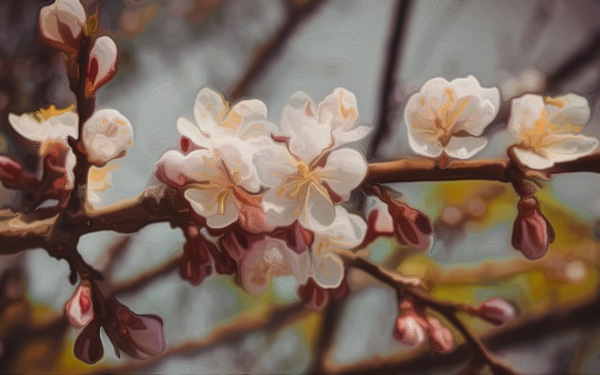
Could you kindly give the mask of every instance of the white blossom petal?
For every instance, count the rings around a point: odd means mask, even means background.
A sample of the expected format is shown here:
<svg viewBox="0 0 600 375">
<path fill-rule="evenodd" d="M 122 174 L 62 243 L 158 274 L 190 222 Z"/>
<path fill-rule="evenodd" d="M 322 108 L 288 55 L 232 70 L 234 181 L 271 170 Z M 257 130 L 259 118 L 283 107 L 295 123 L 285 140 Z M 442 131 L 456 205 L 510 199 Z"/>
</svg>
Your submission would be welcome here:
<svg viewBox="0 0 600 375">
<path fill-rule="evenodd" d="M 188 120 L 180 116 L 177 121 L 177 128 L 180 134 L 188 139 L 195 144 L 201 147 L 206 148 L 210 148 L 210 142 L 208 138 L 200 131 L 199 127 Z"/>
<path fill-rule="evenodd" d="M 339 147 L 345 145 L 349 143 L 355 142 L 363 138 L 368 135 L 373 128 L 369 125 L 361 125 L 341 133 L 334 137 L 335 147 Z"/>
<path fill-rule="evenodd" d="M 456 93 L 458 98 L 469 98 L 469 104 L 461 113 L 457 120 L 457 125 L 452 129 L 456 132 L 463 130 L 474 136 L 480 136 L 484 130 L 494 119 L 497 115 L 501 102 L 500 91 L 497 87 L 485 88 L 481 86 L 477 79 L 470 74 L 468 77 L 456 79 L 450 82 Z"/>
<path fill-rule="evenodd" d="M 319 256 L 318 251 L 313 251 L 312 258 L 313 265 L 312 266 L 314 279 L 319 286 L 326 289 L 331 288 L 331 289 L 339 287 L 343 281 L 345 268 L 342 259 L 336 254 L 330 251 L 324 252 Z"/>
<path fill-rule="evenodd" d="M 330 246 L 339 249 L 352 249 L 360 245 L 363 241 L 366 235 L 367 229 L 367 224 L 363 218 L 359 215 L 351 213 L 341 205 L 335 205 L 335 218 L 330 226 L 322 229 L 317 235 L 321 239 L 326 239 L 332 245 Z"/>
<path fill-rule="evenodd" d="M 303 210 L 298 218 L 299 223 L 305 228 L 317 233 L 322 232 L 326 228 L 332 225 L 335 219 L 335 209 L 329 196 L 322 186 L 319 186 L 315 183 L 311 183 L 308 187 L 306 195 L 303 201 Z"/>
<path fill-rule="evenodd" d="M 252 155 L 252 163 L 256 166 L 257 174 L 263 186 L 268 187 L 275 187 L 281 184 L 284 178 L 296 172 L 297 166 L 297 162 L 294 157 L 290 154 L 286 146 L 275 142 L 270 138 L 262 137 L 258 137 L 248 141 L 256 147 Z"/>
<path fill-rule="evenodd" d="M 578 125 L 584 125 L 589 122 L 591 115 L 591 111 L 589 103 L 587 99 L 581 96 L 571 93 L 563 96 L 552 98 L 547 97 L 546 100 L 548 115 L 548 120 L 559 125 L 571 124 Z"/>
<path fill-rule="evenodd" d="M 524 129 L 531 129 L 535 128 L 535 124 L 540 118 L 542 113 L 545 109 L 545 104 L 543 99 L 540 95 L 526 94 L 521 97 L 511 100 L 511 112 L 508 124 L 508 129 L 513 138 L 519 141 L 521 140 L 521 134 Z"/>
<path fill-rule="evenodd" d="M 337 149 L 329 154 L 324 167 L 316 167 L 314 173 L 322 180 L 327 183 L 330 188 L 345 201 L 349 199 L 352 191 L 362 182 L 366 175 L 367 171 L 367 164 L 363 155 L 355 150 L 347 148 L 343 149 Z"/>
<path fill-rule="evenodd" d="M 39 122 L 34 118 L 32 113 L 25 113 L 19 116 L 14 114 L 9 114 L 9 122 L 15 131 L 23 137 L 31 141 L 41 143 L 47 140 L 58 140 L 63 141 L 66 145 L 66 140 L 69 136 L 74 138 L 78 138 L 78 117 L 76 113 L 72 111 L 67 111 L 60 114 L 52 116 L 45 121 Z"/>
<path fill-rule="evenodd" d="M 468 159 L 472 157 L 484 148 L 488 144 L 487 138 L 483 137 L 466 137 L 452 136 L 450 140 L 444 149 L 448 156 L 459 159 Z"/>
<path fill-rule="evenodd" d="M 556 135 L 561 138 L 561 142 L 556 142 L 551 144 L 547 147 L 540 149 L 540 153 L 550 160 L 551 160 L 555 163 L 575 160 L 579 158 L 590 154 L 598 148 L 599 141 L 595 138 L 582 135 Z"/>
<path fill-rule="evenodd" d="M 358 117 L 358 112 L 356 96 L 351 92 L 342 88 L 336 88 L 333 92 L 324 98 L 317 106 L 317 119 L 320 124 L 329 124 L 332 132 L 335 136 L 342 133 L 351 128 Z"/>
<path fill-rule="evenodd" d="M 283 111 L 282 120 L 282 127 L 284 134 L 290 137 L 288 144 L 290 152 L 299 157 L 307 163 L 310 163 L 320 155 L 324 150 L 332 145 L 332 129 L 330 124 L 319 123 L 316 118 L 314 102 L 308 95 L 302 92 L 296 92 L 289 100 Z"/>
<path fill-rule="evenodd" d="M 196 122 L 202 132 L 207 134 L 210 136 L 215 136 L 220 133 L 219 124 L 224 118 L 228 110 L 228 106 L 222 94 L 209 88 L 203 88 L 197 95 L 194 108 L 194 114 Z"/>
<path fill-rule="evenodd" d="M 301 215 L 303 207 L 302 197 L 290 196 L 296 191 L 297 187 L 288 177 L 282 184 L 283 185 L 268 190 L 263 200 L 263 208 L 267 216 L 269 224 L 273 226 L 280 226 L 282 227 L 290 225 Z"/>
<path fill-rule="evenodd" d="M 520 163 L 530 168 L 535 169 L 541 170 L 549 168 L 553 166 L 554 162 L 548 159 L 543 156 L 538 154 L 533 151 L 526 149 L 519 148 L 515 148 L 514 151 L 515 155 Z"/>
</svg>

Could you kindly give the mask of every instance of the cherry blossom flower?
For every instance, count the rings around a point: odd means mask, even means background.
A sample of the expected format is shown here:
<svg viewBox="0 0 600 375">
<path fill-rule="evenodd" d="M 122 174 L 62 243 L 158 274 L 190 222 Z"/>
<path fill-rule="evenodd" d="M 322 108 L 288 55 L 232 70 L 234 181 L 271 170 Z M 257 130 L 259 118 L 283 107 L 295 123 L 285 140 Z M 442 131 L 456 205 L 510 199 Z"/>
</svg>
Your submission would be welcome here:
<svg viewBox="0 0 600 375">
<path fill-rule="evenodd" d="M 590 154 L 598 148 L 598 139 L 580 134 L 582 127 L 590 120 L 590 108 L 587 100 L 575 94 L 570 94 L 553 98 L 527 94 L 512 101 L 511 114 L 508 126 L 511 135 L 519 142 L 514 149 L 514 153 L 520 163 L 532 169 L 544 169 L 552 167 L 555 163 L 571 161 Z"/>
<path fill-rule="evenodd" d="M 226 137 L 221 140 L 216 148 L 195 150 L 186 155 L 174 150 L 167 151 L 156 164 L 157 175 L 164 183 L 185 189 L 183 195 L 197 214 L 205 219 L 209 227 L 216 229 L 224 228 L 241 218 L 241 222 L 248 231 L 256 233 L 273 229 L 266 222 L 266 217 L 262 212 L 259 193 L 264 187 L 258 176 L 255 166 L 252 164 L 253 154 L 263 152 L 263 147 L 268 149 L 269 145 L 273 146 L 273 141 L 263 136 L 255 142 L 245 142 L 235 137 Z"/>
<path fill-rule="evenodd" d="M 89 324 L 94 318 L 94 310 L 92 300 L 92 290 L 89 284 L 85 283 L 81 283 L 77 288 L 72 298 L 67 303 L 65 309 L 67 317 L 71 325 L 81 328 Z"/>
<path fill-rule="evenodd" d="M 204 88 L 197 94 L 194 110 L 195 124 L 181 116 L 177 122 L 177 127 L 182 136 L 190 140 L 197 147 L 210 149 L 216 139 L 223 137 L 235 137 L 244 140 L 259 136 L 271 136 L 276 130 L 276 126 L 267 120 L 267 107 L 262 101 L 255 99 L 240 101 L 230 108 L 228 103 L 224 98 L 222 94 L 209 88 Z"/>
<path fill-rule="evenodd" d="M 121 157 L 125 155 L 127 150 L 133 143 L 133 129 L 129 121 L 119 111 L 112 109 L 103 109 L 95 112 L 85 123 L 83 128 L 82 141 L 86 151 L 88 161 L 98 166 L 102 166 L 113 159 Z"/>
<path fill-rule="evenodd" d="M 263 204 L 270 223 L 279 226 L 288 226 L 296 220 L 304 227 L 317 232 L 332 224 L 335 215 L 334 202 L 348 200 L 351 192 L 363 181 L 367 171 L 367 166 L 364 156 L 359 152 L 350 148 L 336 149 L 341 145 L 358 140 L 368 134 L 368 126 L 355 127 L 354 123 L 359 114 L 356 108 L 356 99 L 353 94 L 343 89 L 337 89 L 317 105 L 306 93 L 300 92 L 293 95 L 284 109 L 282 120 L 282 130 L 292 158 L 282 149 L 272 149 L 273 154 L 279 155 L 278 159 L 286 162 L 276 164 L 259 157 L 256 161 L 257 165 L 270 166 L 259 171 L 263 179 L 274 173 L 279 177 L 283 176 L 279 185 L 266 193 Z"/>
<path fill-rule="evenodd" d="M 109 81 L 116 73 L 116 66 L 118 50 L 114 40 L 107 36 L 99 36 L 94 42 L 90 50 L 85 85 L 85 90 L 86 96 L 89 96 L 96 92 L 97 89 Z"/>
<path fill-rule="evenodd" d="M 482 88 L 474 75 L 466 78 L 460 78 L 449 82 L 442 78 L 434 78 L 426 82 L 419 92 L 410 97 L 407 103 L 404 115 L 404 120 L 407 126 L 409 143 L 415 153 L 436 159 L 444 153 L 452 158 L 465 159 L 470 158 L 485 147 L 487 143 L 487 139 L 481 136 L 485 128 L 496 117 L 500 104 L 500 91 L 496 88 Z"/>
<path fill-rule="evenodd" d="M 76 163 L 76 157 L 68 145 L 68 137 L 78 138 L 78 117 L 76 113 L 72 111 L 72 106 L 65 109 L 58 110 L 53 104 L 47 109 L 42 109 L 36 112 L 29 113 L 25 113 L 20 116 L 12 113 L 9 114 L 8 119 L 10 124 L 15 131 L 24 138 L 41 145 L 38 152 L 41 158 L 40 165 L 45 157 L 50 157 L 62 162 L 61 166 L 65 171 L 65 182 L 61 189 L 70 190 L 73 188 L 74 178 L 73 169 Z"/>
<path fill-rule="evenodd" d="M 338 253 L 350 250 L 361 244 L 366 234 L 367 225 L 359 215 L 349 213 L 343 206 L 336 205 L 336 217 L 333 224 L 314 236 L 311 244 L 304 235 L 300 226 L 293 226 L 285 236 L 281 237 L 275 232 L 258 239 L 249 239 L 247 248 L 233 237 L 229 238 L 227 245 L 227 249 L 240 264 L 239 271 L 242 285 L 247 292 L 254 296 L 260 296 L 267 288 L 271 276 L 294 275 L 299 284 L 303 285 L 312 282 L 319 288 L 330 290 L 340 287 L 344 278 L 345 270 L 343 262 Z M 286 235 L 293 237 L 292 242 Z"/>
<path fill-rule="evenodd" d="M 56 48 L 69 53 L 77 53 L 78 40 L 85 31 L 86 14 L 84 9 L 79 0 L 56 0 L 55 2 L 42 8 L 39 15 L 39 22 L 41 37 L 44 42 Z"/>
</svg>

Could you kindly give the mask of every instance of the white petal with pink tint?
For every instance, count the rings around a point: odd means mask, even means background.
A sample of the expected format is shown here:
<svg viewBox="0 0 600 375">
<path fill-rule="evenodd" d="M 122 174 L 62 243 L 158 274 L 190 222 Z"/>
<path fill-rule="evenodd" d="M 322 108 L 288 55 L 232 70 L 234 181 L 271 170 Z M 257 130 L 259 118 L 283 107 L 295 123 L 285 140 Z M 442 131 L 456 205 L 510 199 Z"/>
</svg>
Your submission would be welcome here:
<svg viewBox="0 0 600 375">
<path fill-rule="evenodd" d="M 303 92 L 297 92 L 292 95 L 284 109 L 281 122 L 283 133 L 289 137 L 288 146 L 291 153 L 297 156 L 307 163 L 311 163 L 326 149 L 332 145 L 332 124 L 319 122 L 316 115 L 316 105 L 310 96 Z"/>
<path fill-rule="evenodd" d="M 347 148 L 335 150 L 329 154 L 324 167 L 316 167 L 314 173 L 332 189 L 335 193 L 341 197 L 342 201 L 347 201 L 350 197 L 351 192 L 362 182 L 366 175 L 367 171 L 367 164 L 363 155 L 355 150 Z"/>
</svg>

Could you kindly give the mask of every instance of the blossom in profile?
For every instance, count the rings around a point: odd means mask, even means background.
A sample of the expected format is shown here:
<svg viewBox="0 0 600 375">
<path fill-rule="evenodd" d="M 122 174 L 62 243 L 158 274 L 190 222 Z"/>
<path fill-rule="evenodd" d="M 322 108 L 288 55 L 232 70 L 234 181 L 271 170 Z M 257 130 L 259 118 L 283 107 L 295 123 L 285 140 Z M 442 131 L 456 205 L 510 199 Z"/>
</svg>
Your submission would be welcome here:
<svg viewBox="0 0 600 375">
<path fill-rule="evenodd" d="M 119 111 L 112 109 L 102 109 L 94 113 L 85 123 L 83 127 L 82 141 L 87 155 L 87 160 L 97 166 L 102 166 L 113 159 L 121 157 L 125 155 L 127 150 L 133 143 L 133 129 L 128 119 L 122 115 Z"/>
<path fill-rule="evenodd" d="M 598 148 L 598 139 L 580 134 L 583 126 L 590 120 L 590 109 L 587 99 L 572 93 L 563 96 L 555 97 L 544 97 L 537 95 L 527 94 L 512 101 L 510 120 L 508 124 L 509 132 L 517 142 L 514 149 L 514 154 L 520 163 L 530 168 L 540 170 L 552 167 L 555 163 L 575 160 L 592 153 Z"/>
<path fill-rule="evenodd" d="M 363 155 L 354 149 L 337 147 L 360 139 L 368 133 L 369 128 L 365 126 L 355 127 L 355 121 L 359 115 L 356 106 L 356 99 L 353 94 L 343 89 L 337 89 L 317 105 L 306 93 L 298 92 L 292 96 L 284 109 L 281 122 L 282 128 L 282 139 L 286 140 L 287 150 L 283 147 L 278 150 L 273 149 L 274 153 L 279 152 L 279 159 L 285 161 L 276 165 L 261 157 L 257 158 L 257 165 L 261 165 L 260 176 L 267 179 L 272 173 L 281 178 L 281 182 L 266 193 L 263 204 L 270 223 L 279 226 L 287 226 L 297 220 L 304 228 L 317 232 L 321 231 L 332 224 L 335 216 L 334 203 L 348 200 L 352 191 L 363 181 L 367 171 L 367 164 Z M 271 168 L 261 168 L 269 163 Z"/>
<path fill-rule="evenodd" d="M 41 159 L 39 169 L 42 170 L 43 160 L 47 158 L 52 161 L 53 166 L 64 170 L 64 180 L 61 186 L 54 186 L 57 188 L 68 190 L 72 189 L 74 185 L 74 178 L 73 169 L 76 163 L 76 158 L 68 143 L 68 138 L 71 137 L 77 139 L 79 134 L 78 123 L 78 115 L 72 110 L 73 106 L 63 109 L 57 109 L 53 104 L 49 108 L 30 113 L 26 113 L 19 115 L 10 113 L 8 117 L 9 122 L 15 132 L 24 138 L 34 143 L 39 144 L 38 153 Z"/>
<path fill-rule="evenodd" d="M 42 41 L 56 48 L 68 53 L 77 53 L 78 47 L 78 42 L 85 30 L 86 24 L 86 15 L 85 10 L 79 0 L 56 0 L 55 2 L 42 8 L 39 14 L 39 30 Z"/>
<path fill-rule="evenodd" d="M 484 130 L 497 115 L 500 105 L 500 91 L 496 88 L 483 88 L 473 75 L 466 78 L 460 78 L 449 82 L 442 78 L 434 78 L 428 81 L 422 86 L 420 91 L 409 98 L 404 113 L 404 120 L 407 126 L 409 143 L 415 153 L 432 158 L 440 157 L 443 153 L 450 157 L 460 159 L 469 159 L 486 146 L 488 140 L 481 136 Z"/>
</svg>

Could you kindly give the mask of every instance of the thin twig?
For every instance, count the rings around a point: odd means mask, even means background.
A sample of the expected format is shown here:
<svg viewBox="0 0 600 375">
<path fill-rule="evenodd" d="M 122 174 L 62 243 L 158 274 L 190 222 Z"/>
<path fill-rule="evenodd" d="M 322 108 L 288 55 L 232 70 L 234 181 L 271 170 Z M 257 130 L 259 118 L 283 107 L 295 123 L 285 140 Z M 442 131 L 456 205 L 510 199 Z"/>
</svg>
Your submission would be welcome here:
<svg viewBox="0 0 600 375">
<path fill-rule="evenodd" d="M 304 4 L 295 6 L 291 4 L 288 10 L 288 17 L 282 26 L 264 46 L 260 48 L 256 55 L 234 88 L 229 91 L 229 100 L 233 102 L 240 98 L 245 92 L 248 86 L 260 77 L 265 70 L 275 59 L 293 34 L 306 19 L 318 9 L 318 7 L 325 3 L 325 0 L 309 0 Z"/>
<path fill-rule="evenodd" d="M 400 54 L 403 48 L 407 26 L 408 15 L 412 6 L 412 0 L 401 0 L 396 3 L 396 9 L 393 21 L 393 28 L 389 37 L 389 41 L 387 47 L 387 56 L 380 83 L 382 89 L 378 99 L 379 107 L 377 120 L 375 130 L 367 154 L 375 157 L 377 148 L 389 130 L 390 115 L 389 110 L 392 105 L 392 92 L 394 89 L 396 80 L 395 77 L 398 71 L 401 58 Z"/>
<path fill-rule="evenodd" d="M 166 275 L 176 270 L 181 259 L 180 255 L 172 258 L 167 262 L 162 264 L 155 268 L 140 274 L 136 277 L 130 280 L 127 280 L 117 284 L 113 285 L 112 290 L 114 295 L 130 294 L 137 291 L 147 285 L 149 281 L 153 280 L 160 276 Z"/>
</svg>

